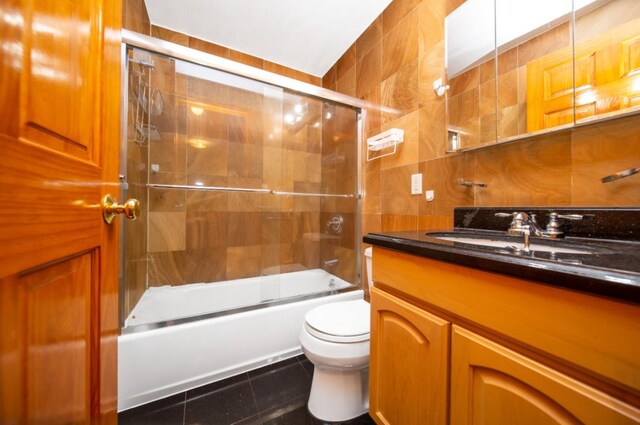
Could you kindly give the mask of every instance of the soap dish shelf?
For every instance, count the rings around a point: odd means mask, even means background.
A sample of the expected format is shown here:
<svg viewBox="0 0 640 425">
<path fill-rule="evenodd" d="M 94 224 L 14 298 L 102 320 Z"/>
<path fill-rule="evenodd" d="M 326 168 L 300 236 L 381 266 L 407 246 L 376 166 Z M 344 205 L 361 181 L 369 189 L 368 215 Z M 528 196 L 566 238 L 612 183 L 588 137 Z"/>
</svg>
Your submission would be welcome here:
<svg viewBox="0 0 640 425">
<path fill-rule="evenodd" d="M 367 161 L 369 161 L 396 154 L 398 148 L 398 144 L 403 143 L 404 139 L 404 130 L 395 128 L 389 130 L 367 139 Z M 372 153 L 379 152 L 390 148 L 393 147 L 393 150 L 383 154 L 372 156 Z"/>
</svg>

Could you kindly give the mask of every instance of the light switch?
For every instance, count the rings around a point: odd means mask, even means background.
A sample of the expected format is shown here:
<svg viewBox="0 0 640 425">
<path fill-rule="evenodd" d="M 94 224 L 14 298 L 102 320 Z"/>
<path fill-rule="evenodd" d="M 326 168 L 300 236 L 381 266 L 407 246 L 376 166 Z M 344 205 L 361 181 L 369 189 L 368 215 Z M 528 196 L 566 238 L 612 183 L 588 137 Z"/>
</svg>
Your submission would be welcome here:
<svg viewBox="0 0 640 425">
<path fill-rule="evenodd" d="M 422 192 L 422 175 L 423 174 L 419 173 L 417 174 L 413 174 L 411 177 L 411 194 L 414 195 L 420 195 Z"/>
</svg>

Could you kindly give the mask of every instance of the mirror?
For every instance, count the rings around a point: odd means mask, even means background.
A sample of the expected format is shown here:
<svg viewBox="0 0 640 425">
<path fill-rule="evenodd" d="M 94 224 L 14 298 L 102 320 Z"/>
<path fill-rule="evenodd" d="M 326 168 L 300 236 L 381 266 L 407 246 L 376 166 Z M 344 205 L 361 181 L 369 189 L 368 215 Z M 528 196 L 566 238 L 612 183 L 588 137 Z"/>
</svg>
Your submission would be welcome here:
<svg viewBox="0 0 640 425">
<path fill-rule="evenodd" d="M 497 140 L 501 141 L 532 133 L 536 134 L 573 125 L 574 99 L 572 32 L 572 0 L 496 0 L 497 75 Z"/>
<path fill-rule="evenodd" d="M 583 123 L 640 111 L 640 2 L 636 0 L 611 0 L 597 2 L 576 10 L 575 38 L 576 114 L 576 123 Z"/>
<path fill-rule="evenodd" d="M 635 0 L 500 0 L 468 0 L 445 18 L 446 35 L 445 44 L 446 78 L 448 83 L 447 104 L 449 140 L 448 151 L 463 150 L 571 127 L 576 124 L 586 123 L 640 110 L 640 2 Z"/>
<path fill-rule="evenodd" d="M 468 0 L 445 18 L 445 53 L 446 77 L 449 88 L 446 92 L 448 132 L 448 152 L 496 143 L 496 122 L 495 35 L 495 21 L 494 0 Z M 442 90 L 438 95 L 446 93 Z"/>
</svg>

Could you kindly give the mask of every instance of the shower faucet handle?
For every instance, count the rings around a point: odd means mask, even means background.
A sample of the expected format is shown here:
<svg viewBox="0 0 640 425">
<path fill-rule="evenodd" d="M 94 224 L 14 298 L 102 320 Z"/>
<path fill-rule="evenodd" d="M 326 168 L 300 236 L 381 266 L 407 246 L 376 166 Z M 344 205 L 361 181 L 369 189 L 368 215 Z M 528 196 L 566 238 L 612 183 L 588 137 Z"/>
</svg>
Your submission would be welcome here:
<svg viewBox="0 0 640 425">
<path fill-rule="evenodd" d="M 344 222 L 344 218 L 340 215 L 337 215 L 328 220 L 326 227 L 327 231 L 331 231 L 335 234 L 341 234 L 343 229 Z"/>
</svg>

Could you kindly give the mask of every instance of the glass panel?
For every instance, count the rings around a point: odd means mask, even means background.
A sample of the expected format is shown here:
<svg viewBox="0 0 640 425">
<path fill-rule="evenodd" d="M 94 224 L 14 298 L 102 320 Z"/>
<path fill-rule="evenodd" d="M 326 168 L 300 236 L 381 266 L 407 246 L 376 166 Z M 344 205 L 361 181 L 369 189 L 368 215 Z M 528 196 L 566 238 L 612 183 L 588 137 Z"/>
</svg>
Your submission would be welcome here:
<svg viewBox="0 0 640 425">
<path fill-rule="evenodd" d="M 496 0 L 496 32 L 498 51 L 497 69 L 498 73 L 497 86 L 497 134 L 499 140 L 509 139 L 523 134 L 542 132 L 572 125 L 574 120 L 574 74 L 572 40 L 572 0 L 541 0 L 534 2 L 527 0 Z"/>
<path fill-rule="evenodd" d="M 637 111 L 640 109 L 640 3 L 636 0 L 619 0 L 601 1 L 575 0 L 576 14 L 575 38 L 576 46 L 576 122 L 585 122 L 600 118 Z"/>
<path fill-rule="evenodd" d="M 448 142 L 447 151 L 472 148 L 496 142 L 496 100 L 495 25 L 494 0 L 468 0 L 446 17 L 445 21 L 446 29 L 446 71 L 449 88 L 447 92 Z"/>
<path fill-rule="evenodd" d="M 357 115 L 354 109 L 328 103 L 266 84 L 171 58 L 134 49 L 129 52 L 129 102 L 127 158 L 129 194 L 143 200 L 143 213 L 138 221 L 126 223 L 125 283 L 125 327 L 162 322 L 248 307 L 295 297 L 327 293 L 356 285 L 356 225 Z M 341 198 L 325 198 L 329 194 L 350 196 Z"/>
</svg>

